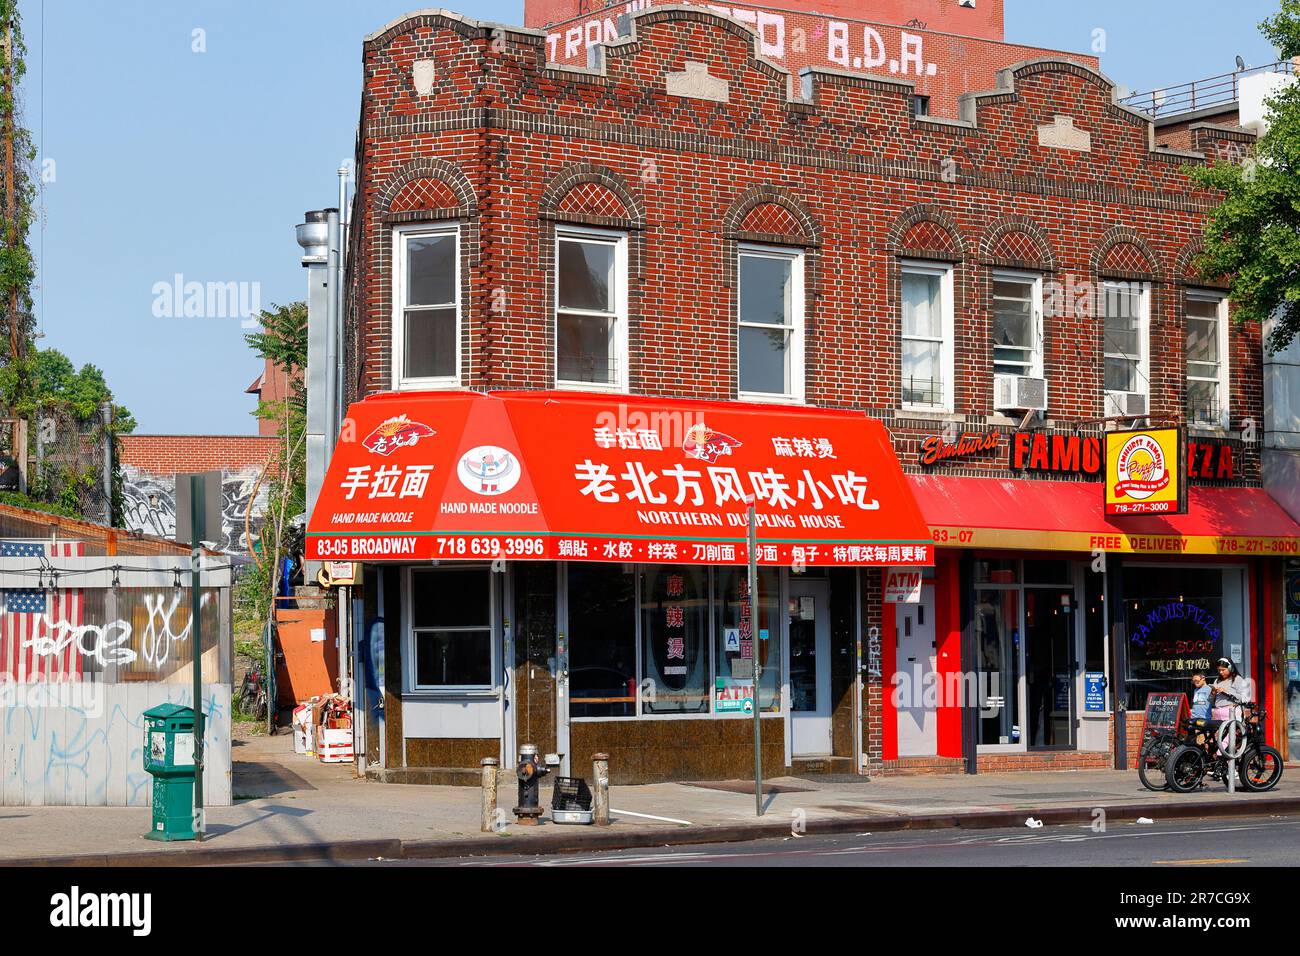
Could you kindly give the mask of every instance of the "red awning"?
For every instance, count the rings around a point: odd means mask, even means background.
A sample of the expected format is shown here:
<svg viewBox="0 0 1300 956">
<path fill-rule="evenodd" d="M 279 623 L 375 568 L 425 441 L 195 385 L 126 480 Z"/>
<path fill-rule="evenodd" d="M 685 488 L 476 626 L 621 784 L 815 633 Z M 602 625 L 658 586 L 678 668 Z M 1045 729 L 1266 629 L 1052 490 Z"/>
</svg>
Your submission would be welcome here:
<svg viewBox="0 0 1300 956">
<path fill-rule="evenodd" d="M 745 562 L 746 496 L 756 497 L 760 561 L 765 564 L 846 565 L 924 565 L 932 562 L 932 545 L 882 424 L 859 413 L 781 406 L 663 400 L 630 396 L 535 392 L 493 393 L 386 393 L 351 406 L 308 527 L 307 558 L 326 560 L 530 559 L 732 564 Z"/>
<path fill-rule="evenodd" d="M 1294 555 L 1300 552 L 1300 526 L 1261 488 L 1192 487 L 1189 492 L 1189 511 L 1185 515 L 1105 517 L 1102 484 L 1096 483 L 922 475 L 910 477 L 911 486 L 937 546 L 1088 552 L 1096 550 L 1143 553 L 1179 553 L 1230 556 Z"/>
</svg>

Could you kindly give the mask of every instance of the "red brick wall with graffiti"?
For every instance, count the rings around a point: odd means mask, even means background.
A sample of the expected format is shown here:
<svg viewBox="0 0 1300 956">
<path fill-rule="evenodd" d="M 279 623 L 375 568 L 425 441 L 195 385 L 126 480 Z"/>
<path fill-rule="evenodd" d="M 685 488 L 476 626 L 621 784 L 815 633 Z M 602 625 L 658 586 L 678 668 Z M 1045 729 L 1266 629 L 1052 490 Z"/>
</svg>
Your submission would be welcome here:
<svg viewBox="0 0 1300 956">
<path fill-rule="evenodd" d="M 915 82 L 917 95 L 929 96 L 932 114 L 956 118 L 960 93 L 995 87 L 997 71 L 1013 64 L 1046 56 L 1065 57 L 1097 70 L 1099 60 L 1091 54 L 1069 53 L 1002 42 L 1000 9 L 995 32 L 963 33 L 943 28 L 944 18 L 877 16 L 876 4 L 841 4 L 842 8 L 856 7 L 854 14 L 837 12 L 817 2 L 818 13 L 786 9 L 799 4 L 759 5 L 749 3 L 707 4 L 696 2 L 703 8 L 730 15 L 757 32 L 762 56 L 796 75 L 807 66 L 887 76 Z M 590 46 L 615 42 L 619 36 L 619 18 L 631 8 L 648 9 L 654 0 L 636 0 L 629 4 L 613 6 L 546 25 L 546 56 L 550 61 L 586 66 Z M 945 2 L 941 9 L 963 13 L 973 12 Z M 881 8 L 908 8 L 907 4 L 880 4 Z"/>
<path fill-rule="evenodd" d="M 1004 16 L 1002 0 L 982 0 L 965 7 L 956 0 L 777 0 L 766 9 L 797 13 L 816 13 L 840 19 L 862 19 L 881 23 L 991 40 L 1004 40 Z M 646 7 L 644 0 L 524 0 L 524 22 L 526 26 L 538 28 L 585 17 L 608 16 L 632 12 Z"/>
</svg>

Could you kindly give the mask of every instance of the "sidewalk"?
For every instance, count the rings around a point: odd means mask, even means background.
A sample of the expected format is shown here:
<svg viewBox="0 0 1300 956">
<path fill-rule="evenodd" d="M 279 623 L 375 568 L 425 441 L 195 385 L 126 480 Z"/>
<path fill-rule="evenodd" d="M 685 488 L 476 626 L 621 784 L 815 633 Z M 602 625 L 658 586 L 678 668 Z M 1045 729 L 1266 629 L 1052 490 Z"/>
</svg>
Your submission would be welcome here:
<svg viewBox="0 0 1300 956">
<path fill-rule="evenodd" d="M 214 862 L 285 862 L 295 859 L 452 856 L 730 841 L 788 834 L 797 821 L 809 832 L 859 832 L 959 826 L 1021 826 L 1029 815 L 1049 823 L 1091 823 L 1095 807 L 1105 808 L 1109 820 L 1300 812 L 1300 779 L 1293 768 L 1273 793 L 1228 795 L 1218 784 L 1193 795 L 1156 794 L 1142 788 L 1135 772 L 1091 771 L 875 778 L 780 778 L 769 781 L 764 817 L 755 817 L 752 781 L 700 784 L 667 784 L 612 788 L 610 828 L 570 826 L 507 827 L 499 834 L 479 833 L 479 791 L 474 788 L 379 784 L 353 778 L 350 765 L 328 765 L 293 753 L 291 735 L 236 739 L 233 753 L 235 806 L 209 809 L 204 843 L 156 843 L 142 839 L 151 819 L 146 808 L 0 807 L 0 863 L 191 864 Z M 515 777 L 503 775 L 498 804 L 508 812 L 515 798 Z M 543 803 L 549 802 L 550 785 L 543 779 Z"/>
</svg>

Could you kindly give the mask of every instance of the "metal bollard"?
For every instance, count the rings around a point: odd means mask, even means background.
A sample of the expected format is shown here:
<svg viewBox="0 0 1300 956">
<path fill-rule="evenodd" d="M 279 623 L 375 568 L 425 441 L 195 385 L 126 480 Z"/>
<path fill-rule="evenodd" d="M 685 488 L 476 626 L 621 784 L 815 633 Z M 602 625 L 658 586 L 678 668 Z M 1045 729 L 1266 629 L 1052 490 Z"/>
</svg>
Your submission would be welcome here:
<svg viewBox="0 0 1300 956">
<path fill-rule="evenodd" d="M 481 785 L 481 831 L 486 833 L 495 832 L 497 808 L 497 781 L 499 760 L 490 757 L 481 759 L 482 772 Z"/>
<path fill-rule="evenodd" d="M 609 776 L 608 755 L 604 753 L 595 753 L 593 757 L 593 823 L 597 826 L 609 826 Z"/>
</svg>

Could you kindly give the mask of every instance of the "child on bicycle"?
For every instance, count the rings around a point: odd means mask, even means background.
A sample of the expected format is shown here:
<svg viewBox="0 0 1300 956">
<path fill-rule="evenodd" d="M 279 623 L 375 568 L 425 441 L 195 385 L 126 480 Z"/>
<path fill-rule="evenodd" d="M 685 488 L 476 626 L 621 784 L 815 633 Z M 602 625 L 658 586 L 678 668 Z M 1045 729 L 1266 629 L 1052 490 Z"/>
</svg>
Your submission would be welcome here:
<svg viewBox="0 0 1300 956">
<path fill-rule="evenodd" d="M 1191 719 L 1209 721 L 1211 714 L 1211 701 L 1212 691 L 1203 672 L 1198 671 L 1192 674 L 1193 692 L 1191 702 Z"/>
</svg>

